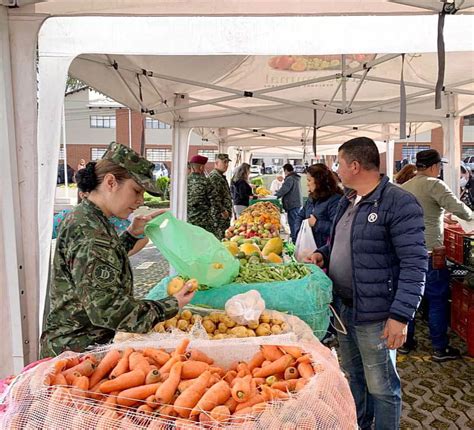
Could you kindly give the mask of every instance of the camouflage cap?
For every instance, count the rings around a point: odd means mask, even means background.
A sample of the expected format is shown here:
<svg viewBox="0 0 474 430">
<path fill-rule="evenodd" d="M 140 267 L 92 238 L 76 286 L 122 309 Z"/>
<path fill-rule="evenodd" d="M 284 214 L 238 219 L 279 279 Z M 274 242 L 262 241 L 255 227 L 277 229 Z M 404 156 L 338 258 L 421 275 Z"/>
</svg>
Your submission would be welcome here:
<svg viewBox="0 0 474 430">
<path fill-rule="evenodd" d="M 159 191 L 153 178 L 153 172 L 155 165 L 140 155 L 132 149 L 116 142 L 111 142 L 107 150 L 102 158 L 110 161 L 127 170 L 131 177 L 151 195 L 159 195 Z"/>
<path fill-rule="evenodd" d="M 224 161 L 229 161 L 227 162 L 232 161 L 229 158 L 228 154 L 221 153 L 216 155 L 216 159 L 218 159 Z"/>
</svg>

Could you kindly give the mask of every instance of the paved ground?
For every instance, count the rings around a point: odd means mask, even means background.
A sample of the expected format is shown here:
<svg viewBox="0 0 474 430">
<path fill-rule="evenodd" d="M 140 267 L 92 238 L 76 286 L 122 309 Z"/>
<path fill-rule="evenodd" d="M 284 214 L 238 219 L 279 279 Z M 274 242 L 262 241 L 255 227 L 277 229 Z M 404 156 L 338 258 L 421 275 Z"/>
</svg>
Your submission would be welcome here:
<svg viewBox="0 0 474 430">
<path fill-rule="evenodd" d="M 474 359 L 464 355 L 463 359 L 440 364 L 431 361 L 430 348 L 426 324 L 422 322 L 417 326 L 417 336 L 419 343 L 418 351 L 407 356 L 398 356 L 398 367 L 403 383 L 403 413 L 401 429 L 474 429 Z M 131 258 L 135 279 L 135 294 L 141 298 L 160 280 L 168 274 L 169 266 L 153 245 L 148 245 L 144 250 Z M 466 345 L 453 333 L 452 344 L 466 353 Z"/>
</svg>

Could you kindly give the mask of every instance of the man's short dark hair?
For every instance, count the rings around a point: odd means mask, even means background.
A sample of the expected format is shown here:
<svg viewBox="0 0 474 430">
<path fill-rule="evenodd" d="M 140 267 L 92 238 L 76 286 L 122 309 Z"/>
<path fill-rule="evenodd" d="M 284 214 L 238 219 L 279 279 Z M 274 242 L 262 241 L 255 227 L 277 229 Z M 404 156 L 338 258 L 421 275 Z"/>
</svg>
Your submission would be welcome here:
<svg viewBox="0 0 474 430">
<path fill-rule="evenodd" d="M 378 149 L 375 143 L 372 139 L 365 137 L 358 137 L 348 141 L 339 147 L 338 151 L 343 151 L 343 157 L 347 163 L 351 163 L 356 160 L 365 170 L 379 170 L 380 166 L 380 157 Z"/>
<path fill-rule="evenodd" d="M 292 165 L 288 163 L 284 165 L 283 166 L 283 170 L 289 172 L 293 172 L 294 170 L 293 165 Z"/>
</svg>

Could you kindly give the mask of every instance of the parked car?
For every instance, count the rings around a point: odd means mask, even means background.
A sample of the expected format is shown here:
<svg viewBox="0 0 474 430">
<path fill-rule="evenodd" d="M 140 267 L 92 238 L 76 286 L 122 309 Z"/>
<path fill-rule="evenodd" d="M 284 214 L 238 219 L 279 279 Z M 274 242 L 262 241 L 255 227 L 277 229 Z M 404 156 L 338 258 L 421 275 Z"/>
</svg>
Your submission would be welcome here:
<svg viewBox="0 0 474 430">
<path fill-rule="evenodd" d="M 156 181 L 158 178 L 163 177 L 169 177 L 169 170 L 166 164 L 162 162 L 155 162 L 155 167 L 153 171 L 153 179 Z"/>
<path fill-rule="evenodd" d="M 306 169 L 304 165 L 296 165 L 295 164 L 294 169 L 295 172 L 300 174 L 301 173 L 305 173 L 306 171 Z"/>
<path fill-rule="evenodd" d="M 58 165 L 57 180 L 57 184 L 64 184 L 65 182 L 65 174 L 64 163 L 60 162 Z M 75 172 L 73 168 L 68 164 L 67 167 L 67 175 L 68 183 L 70 183 L 74 182 L 74 176 Z"/>
<path fill-rule="evenodd" d="M 464 164 L 472 170 L 470 171 L 474 171 L 474 156 L 467 156 L 463 161 Z"/>
<path fill-rule="evenodd" d="M 261 175 L 261 166 L 257 165 L 251 165 L 250 170 L 250 176 L 256 176 Z"/>
<path fill-rule="evenodd" d="M 265 168 L 265 172 L 263 173 L 268 174 L 272 174 L 276 173 L 274 167 L 275 166 L 266 166 Z"/>
</svg>

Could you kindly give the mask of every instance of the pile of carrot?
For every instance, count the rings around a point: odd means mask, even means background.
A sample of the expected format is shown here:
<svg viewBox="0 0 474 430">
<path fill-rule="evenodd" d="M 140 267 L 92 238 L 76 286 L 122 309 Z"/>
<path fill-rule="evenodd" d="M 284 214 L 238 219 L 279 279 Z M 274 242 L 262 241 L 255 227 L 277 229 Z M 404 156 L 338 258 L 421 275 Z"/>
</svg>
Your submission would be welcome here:
<svg viewBox="0 0 474 430">
<path fill-rule="evenodd" d="M 176 428 L 197 428 L 201 425 L 212 427 L 218 424 L 245 422 L 251 415 L 257 415 L 272 401 L 283 400 L 302 389 L 321 368 L 313 364 L 311 356 L 303 352 L 299 347 L 262 345 L 259 351 L 247 362 L 243 361 L 233 364 L 228 370 L 214 364 L 214 360 L 198 349 L 187 349 L 191 340 L 185 339 L 172 351 L 156 348 L 146 348 L 139 350 L 128 348 L 122 351 L 112 349 L 100 360 L 91 355 L 56 360 L 45 382 L 53 390 L 52 398 L 60 402 L 72 396 L 94 400 L 104 407 L 100 408 L 104 420 L 126 418 L 125 414 L 132 409 L 140 415 L 175 421 Z M 160 429 L 159 419 L 154 429 Z"/>
</svg>

